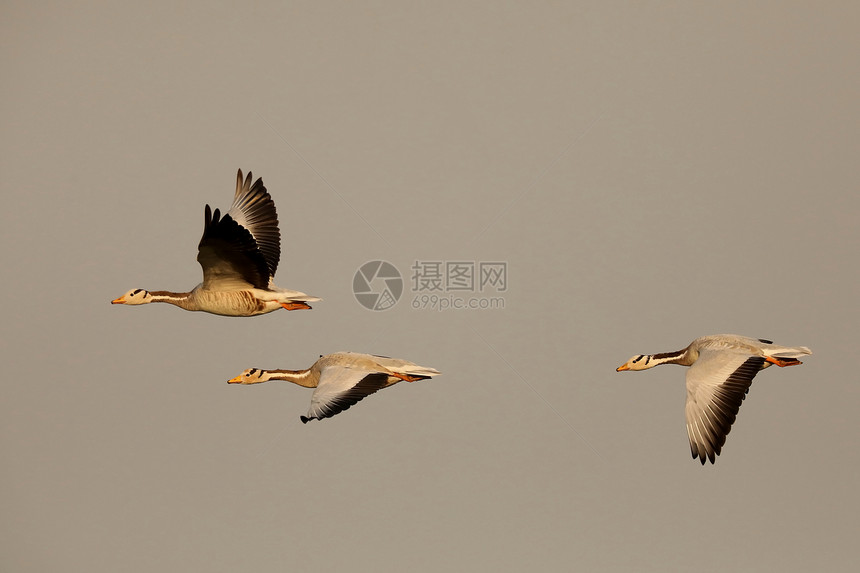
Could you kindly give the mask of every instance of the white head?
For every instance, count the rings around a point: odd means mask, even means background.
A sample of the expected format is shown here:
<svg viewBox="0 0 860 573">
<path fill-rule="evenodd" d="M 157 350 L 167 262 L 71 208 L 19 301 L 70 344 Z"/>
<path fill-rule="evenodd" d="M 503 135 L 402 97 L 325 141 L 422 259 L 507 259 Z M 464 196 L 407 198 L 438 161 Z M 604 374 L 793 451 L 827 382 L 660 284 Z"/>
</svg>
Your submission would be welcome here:
<svg viewBox="0 0 860 573">
<path fill-rule="evenodd" d="M 632 357 L 625 363 L 616 369 L 617 372 L 630 370 L 635 371 L 651 368 L 657 365 L 657 362 L 645 359 L 650 355 L 636 355 Z"/>
<path fill-rule="evenodd" d="M 228 380 L 228 384 L 253 384 L 267 381 L 270 379 L 265 370 L 255 368 L 244 370 L 240 375 Z"/>
<path fill-rule="evenodd" d="M 118 304 L 137 305 L 146 304 L 152 302 L 153 298 L 152 294 L 148 291 L 141 289 L 134 289 L 129 291 L 122 296 L 112 301 L 112 304 Z"/>
</svg>

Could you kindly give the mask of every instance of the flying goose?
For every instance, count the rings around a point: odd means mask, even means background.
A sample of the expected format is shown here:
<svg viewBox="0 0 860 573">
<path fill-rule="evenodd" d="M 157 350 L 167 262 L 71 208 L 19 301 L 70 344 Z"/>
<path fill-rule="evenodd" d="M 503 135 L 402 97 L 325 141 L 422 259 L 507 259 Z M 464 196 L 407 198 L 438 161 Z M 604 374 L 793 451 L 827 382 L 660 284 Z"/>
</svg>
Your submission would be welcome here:
<svg viewBox="0 0 860 573">
<path fill-rule="evenodd" d="M 677 364 L 690 367 L 686 375 L 686 422 L 693 460 L 699 458 L 704 466 L 707 458 L 713 464 L 719 454 L 753 379 L 759 371 L 774 364 L 782 367 L 802 364 L 797 358 L 812 353 L 808 347 L 786 347 L 773 344 L 770 340 L 752 338 L 736 335 L 725 334 L 699 337 L 681 351 L 658 354 L 633 356 L 615 371 L 642 370 L 663 364 Z"/>
<path fill-rule="evenodd" d="M 243 180 L 242 169 L 238 170 L 235 197 L 230 209 L 222 218 L 218 209 L 212 212 L 208 203 L 205 208 L 204 231 L 198 246 L 197 259 L 203 270 L 203 281 L 190 292 L 181 293 L 135 289 L 112 301 L 112 304 L 140 305 L 155 302 L 169 303 L 189 311 L 202 311 L 225 316 L 253 316 L 270 312 L 282 308 L 289 310 L 310 309 L 309 302 L 322 300 L 301 292 L 279 288 L 272 282 L 280 257 L 280 234 L 275 206 L 260 177 L 252 184 L 252 172 Z"/>
<path fill-rule="evenodd" d="M 373 355 L 348 352 L 338 352 L 320 357 L 310 368 L 302 370 L 265 370 L 254 368 L 246 370 L 240 375 L 230 379 L 228 383 L 253 384 L 275 380 L 285 380 L 307 388 L 315 388 L 307 416 L 299 417 L 304 424 L 313 419 L 321 419 L 333 416 L 347 409 L 365 397 L 402 380 L 410 382 L 426 379 L 439 374 L 438 370 L 417 365 L 409 361 Z"/>
</svg>

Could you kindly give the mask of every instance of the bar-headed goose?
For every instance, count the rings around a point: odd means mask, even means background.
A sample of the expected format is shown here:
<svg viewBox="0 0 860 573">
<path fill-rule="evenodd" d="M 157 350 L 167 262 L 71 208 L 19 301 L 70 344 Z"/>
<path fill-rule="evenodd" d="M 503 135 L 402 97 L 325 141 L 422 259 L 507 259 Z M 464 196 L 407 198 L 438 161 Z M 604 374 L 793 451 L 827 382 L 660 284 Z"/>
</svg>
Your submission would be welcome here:
<svg viewBox="0 0 860 573">
<path fill-rule="evenodd" d="M 771 341 L 735 335 L 712 335 L 698 338 L 682 350 L 667 353 L 634 356 L 616 371 L 648 369 L 662 364 L 676 364 L 690 367 L 686 375 L 686 422 L 693 460 L 698 457 L 703 465 L 708 458 L 712 465 L 719 454 L 753 379 L 759 371 L 774 364 L 782 367 L 802 364 L 797 357 L 811 354 L 810 349 L 805 347 L 787 347 L 776 345 Z"/>
<path fill-rule="evenodd" d="M 366 354 L 347 352 L 339 352 L 322 356 L 307 370 L 265 370 L 254 368 L 246 370 L 240 375 L 231 379 L 227 383 L 253 384 L 275 380 L 285 380 L 307 388 L 315 388 L 307 416 L 299 417 L 304 424 L 313 419 L 321 419 L 333 416 L 347 409 L 365 397 L 402 380 L 410 382 L 426 379 L 438 375 L 439 371 L 404 360 Z"/>
<path fill-rule="evenodd" d="M 252 184 L 252 172 L 244 179 L 240 168 L 238 172 L 234 201 L 229 211 L 222 218 L 218 209 L 212 212 L 208 203 L 205 208 L 204 231 L 198 246 L 197 259 L 203 270 L 203 281 L 190 292 L 181 293 L 135 289 L 112 301 L 113 304 L 141 305 L 156 302 L 168 303 L 192 311 L 202 311 L 225 316 L 251 316 L 268 313 L 281 308 L 292 310 L 312 308 L 306 303 L 322 299 L 300 292 L 279 288 L 272 281 L 280 259 L 280 236 L 276 208 L 260 177 Z"/>
</svg>

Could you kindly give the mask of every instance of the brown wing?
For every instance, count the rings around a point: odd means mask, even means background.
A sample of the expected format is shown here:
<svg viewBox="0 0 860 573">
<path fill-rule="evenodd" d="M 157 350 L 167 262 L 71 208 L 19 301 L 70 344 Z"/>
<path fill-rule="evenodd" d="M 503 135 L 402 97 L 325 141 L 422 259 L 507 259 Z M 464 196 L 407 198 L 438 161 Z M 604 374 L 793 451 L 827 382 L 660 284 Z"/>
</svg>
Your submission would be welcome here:
<svg viewBox="0 0 860 573">
<path fill-rule="evenodd" d="M 252 173 L 249 171 L 243 182 L 242 171 L 238 169 L 236 190 L 233 203 L 227 215 L 240 225 L 249 231 L 266 262 L 269 278 L 274 276 L 279 262 L 280 254 L 280 235 L 278 223 L 278 218 L 274 203 L 260 177 L 252 184 Z"/>
<path fill-rule="evenodd" d="M 199 244 L 197 259 L 203 270 L 204 277 L 203 282 L 204 288 L 211 290 L 236 290 L 250 287 L 264 289 L 268 287 L 270 277 L 268 264 L 252 234 L 244 227 L 239 224 L 227 213 L 222 218 L 218 209 L 212 213 L 210 206 L 206 204 L 205 211 L 204 232 Z"/>
</svg>

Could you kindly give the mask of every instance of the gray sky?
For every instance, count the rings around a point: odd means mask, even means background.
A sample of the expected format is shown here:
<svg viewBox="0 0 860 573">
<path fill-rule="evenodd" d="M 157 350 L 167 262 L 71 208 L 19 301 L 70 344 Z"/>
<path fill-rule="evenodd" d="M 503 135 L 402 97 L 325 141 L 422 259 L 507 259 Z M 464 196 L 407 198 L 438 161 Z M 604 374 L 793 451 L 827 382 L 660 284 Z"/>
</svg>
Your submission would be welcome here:
<svg viewBox="0 0 860 573">
<path fill-rule="evenodd" d="M 129 7 L 97 2 L 78 7 L 17 2 L 2 7 L 2 148 L 3 377 L 0 554 L 4 571 L 486 571 L 847 570 L 857 559 L 858 386 L 854 360 L 858 335 L 858 68 L 857 10 L 848 3 L 785 3 L 751 8 L 745 3 L 594 3 L 527 8 L 521 3 L 407 8 L 397 3 Z M 263 177 L 280 213 L 283 246 L 277 284 L 323 297 L 314 309 L 236 320 L 157 305 L 137 309 L 108 304 L 130 288 L 189 290 L 202 277 L 195 259 L 205 204 L 229 208 L 237 167 Z M 802 367 L 767 370 L 757 378 L 715 467 L 691 460 L 684 423 L 684 370 L 672 367 L 619 375 L 613 370 L 633 354 L 678 350 L 700 335 L 733 332 L 814 349 Z M 402 357 L 443 371 L 435 380 L 395 386 L 326 421 L 301 425 L 311 391 L 275 382 L 248 388 L 225 383 L 245 368 L 307 368 L 318 355 L 342 349 Z M 505 261 L 509 278 L 502 310 L 415 310 L 410 268 L 415 261 Z M 385 312 L 367 311 L 352 297 L 352 275 L 364 262 L 388 260 L 404 274 L 406 290 L 396 306 Z"/>
</svg>

